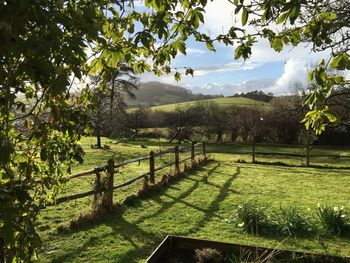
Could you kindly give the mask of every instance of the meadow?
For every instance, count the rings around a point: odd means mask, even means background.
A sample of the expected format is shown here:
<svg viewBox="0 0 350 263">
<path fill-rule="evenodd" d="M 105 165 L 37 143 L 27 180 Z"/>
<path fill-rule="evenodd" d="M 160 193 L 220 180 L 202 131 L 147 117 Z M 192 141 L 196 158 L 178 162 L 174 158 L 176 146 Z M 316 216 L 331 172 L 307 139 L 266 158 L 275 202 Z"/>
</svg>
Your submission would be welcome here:
<svg viewBox="0 0 350 263">
<path fill-rule="evenodd" d="M 273 106 L 270 104 L 265 102 L 253 100 L 253 99 L 241 97 L 227 97 L 223 98 L 218 98 L 202 100 L 194 101 L 189 101 L 185 102 L 168 104 L 156 106 L 151 107 L 152 110 L 155 110 L 167 112 L 171 112 L 175 111 L 177 107 L 188 108 L 188 107 L 196 105 L 198 103 L 216 103 L 220 108 L 225 109 L 235 107 L 255 107 L 265 109 L 271 109 Z"/>
<path fill-rule="evenodd" d="M 257 145 L 257 164 L 251 163 L 250 145 L 225 145 L 213 144 L 207 146 L 207 151 L 212 161 L 185 174 L 177 180 L 153 193 L 149 198 L 135 200 L 131 203 L 118 206 L 115 213 L 99 219 L 92 223 L 86 223 L 64 231 L 59 230 L 66 227 L 81 214 L 87 213 L 91 210 L 92 196 L 46 208 L 41 212 L 38 222 L 38 228 L 42 237 L 45 250 L 39 253 L 38 262 L 144 262 L 165 236 L 171 234 L 245 244 L 284 248 L 293 250 L 325 253 L 333 255 L 350 256 L 350 239 L 348 235 L 339 236 L 315 234 L 288 238 L 279 235 L 257 236 L 245 233 L 237 225 L 236 216 L 238 205 L 250 200 L 262 205 L 268 205 L 267 211 L 271 213 L 281 208 L 295 206 L 312 219 L 319 204 L 334 206 L 344 206 L 346 211 L 350 211 L 349 197 L 350 173 L 350 149 L 343 147 L 316 147 L 312 150 L 311 167 L 303 167 L 302 149 L 296 146 Z M 175 146 L 164 141 L 151 139 L 123 142 L 104 139 L 103 144 L 108 144 L 110 149 L 94 149 L 89 146 L 95 143 L 94 138 L 88 137 L 81 140 L 86 153 L 86 162 L 73 168 L 73 173 L 104 165 L 108 158 L 114 158 L 117 162 L 134 157 L 147 155 L 151 150 L 155 151 Z M 94 176 L 80 178 L 68 182 L 61 195 L 93 189 Z M 117 183 L 140 174 L 148 169 L 148 162 L 141 162 L 119 171 L 115 177 Z M 122 204 L 126 197 L 136 192 L 142 186 L 140 182 L 114 191 L 114 201 Z M 158 164 L 166 162 L 168 157 L 157 159 Z"/>
</svg>

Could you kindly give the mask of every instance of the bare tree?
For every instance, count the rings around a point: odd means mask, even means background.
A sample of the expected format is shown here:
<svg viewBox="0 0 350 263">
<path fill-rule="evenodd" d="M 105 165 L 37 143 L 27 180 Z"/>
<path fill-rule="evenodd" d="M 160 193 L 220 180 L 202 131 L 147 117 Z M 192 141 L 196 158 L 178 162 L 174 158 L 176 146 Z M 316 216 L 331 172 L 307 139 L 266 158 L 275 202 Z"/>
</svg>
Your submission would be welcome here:
<svg viewBox="0 0 350 263">
<path fill-rule="evenodd" d="M 92 78 L 92 93 L 93 97 L 91 106 L 90 117 L 90 122 L 94 128 L 97 141 L 96 147 L 101 148 L 101 135 L 111 134 L 113 126 L 107 123 L 111 123 L 114 117 L 119 114 L 125 114 L 126 105 L 124 101 L 124 96 L 134 97 L 133 90 L 137 89 L 138 85 L 138 80 L 133 73 L 133 69 L 125 65 L 122 65 L 119 70 L 115 71 L 111 81 L 108 83 L 103 82 L 102 79 L 97 76 Z"/>
</svg>

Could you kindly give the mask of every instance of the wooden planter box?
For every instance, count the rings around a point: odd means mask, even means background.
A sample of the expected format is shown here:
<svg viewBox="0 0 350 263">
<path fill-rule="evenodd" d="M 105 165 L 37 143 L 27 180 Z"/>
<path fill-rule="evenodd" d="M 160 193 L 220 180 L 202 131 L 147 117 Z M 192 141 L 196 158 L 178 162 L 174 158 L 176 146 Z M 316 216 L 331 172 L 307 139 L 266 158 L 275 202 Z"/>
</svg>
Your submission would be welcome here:
<svg viewBox="0 0 350 263">
<path fill-rule="evenodd" d="M 146 263 L 149 263 L 183 262 L 184 263 L 196 262 L 195 257 L 195 249 L 211 248 L 217 250 L 225 256 L 230 255 L 236 255 L 239 259 L 239 255 L 250 255 L 250 261 L 258 262 L 260 261 L 253 261 L 258 258 L 263 259 L 273 254 L 273 259 L 276 259 L 276 262 L 291 262 L 286 260 L 290 259 L 294 262 L 326 263 L 350 263 L 350 258 L 344 258 L 340 257 L 316 254 L 273 249 L 264 247 L 259 247 L 228 243 L 183 237 L 168 235 L 147 260 Z"/>
</svg>

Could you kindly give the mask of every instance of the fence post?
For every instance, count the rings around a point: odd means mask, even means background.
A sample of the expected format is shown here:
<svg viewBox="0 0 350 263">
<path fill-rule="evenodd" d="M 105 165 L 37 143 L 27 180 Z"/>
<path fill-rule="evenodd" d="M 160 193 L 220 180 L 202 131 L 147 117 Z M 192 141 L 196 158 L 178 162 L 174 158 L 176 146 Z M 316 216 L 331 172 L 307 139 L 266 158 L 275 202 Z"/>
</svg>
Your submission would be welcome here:
<svg viewBox="0 0 350 263">
<path fill-rule="evenodd" d="M 113 193 L 114 175 L 114 161 L 113 159 L 109 159 L 107 162 L 107 171 L 108 175 L 106 188 L 105 195 L 105 205 L 111 212 L 113 209 Z"/>
<path fill-rule="evenodd" d="M 202 153 L 205 158 L 206 155 L 206 148 L 205 141 L 203 141 L 202 144 Z"/>
<path fill-rule="evenodd" d="M 180 173 L 180 169 L 179 154 L 179 146 L 175 146 L 174 150 L 175 156 L 175 173 L 178 174 Z"/>
<path fill-rule="evenodd" d="M 191 144 L 191 162 L 194 162 L 195 156 L 195 142 L 192 141 Z"/>
<path fill-rule="evenodd" d="M 150 153 L 149 165 L 150 163 L 150 182 L 154 184 L 155 182 L 155 173 L 154 175 L 155 165 L 154 153 L 152 150 Z"/>
</svg>

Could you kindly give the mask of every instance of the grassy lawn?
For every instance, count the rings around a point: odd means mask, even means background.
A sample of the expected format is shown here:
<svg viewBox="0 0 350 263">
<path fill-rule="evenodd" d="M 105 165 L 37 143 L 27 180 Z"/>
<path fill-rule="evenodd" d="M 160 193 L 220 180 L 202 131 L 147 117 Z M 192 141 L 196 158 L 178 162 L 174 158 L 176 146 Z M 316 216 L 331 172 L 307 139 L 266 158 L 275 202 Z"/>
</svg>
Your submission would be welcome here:
<svg viewBox="0 0 350 263">
<path fill-rule="evenodd" d="M 307 238 L 290 238 L 286 240 L 278 236 L 257 237 L 243 233 L 234 220 L 237 206 L 247 200 L 255 200 L 261 204 L 269 204 L 268 211 L 272 212 L 281 207 L 297 206 L 306 214 L 314 213 L 318 203 L 350 208 L 349 200 L 350 170 L 350 159 L 337 157 L 331 158 L 322 155 L 348 156 L 348 148 L 316 148 L 312 163 L 325 166 L 318 168 L 300 167 L 300 158 L 287 156 L 258 155 L 257 160 L 263 164 L 237 163 L 233 162 L 238 159 L 250 161 L 249 146 L 220 145 L 208 145 L 207 149 L 214 161 L 200 167 L 146 199 L 136 202 L 131 206 L 123 206 L 115 214 L 65 233 L 58 232 L 57 227 L 66 225 L 80 214 L 88 212 L 91 208 L 92 196 L 45 209 L 40 215 L 38 226 L 47 251 L 39 256 L 39 262 L 143 262 L 166 235 L 172 234 L 245 244 L 275 247 L 279 244 L 283 248 L 350 256 L 350 237 L 331 237 L 314 235 Z M 85 138 L 82 142 L 87 154 L 85 165 L 75 167 L 74 172 L 90 169 L 95 166 L 103 165 L 110 156 L 119 161 L 146 154 L 151 150 L 171 146 L 164 141 L 150 140 L 115 144 L 113 140 L 109 142 L 111 150 L 101 150 L 93 149 L 89 146 L 95 142 L 93 138 Z M 68 183 L 63 194 L 81 192 L 92 189 L 93 177 L 75 179 Z M 116 174 L 117 183 L 146 171 L 148 162 L 130 167 Z M 114 191 L 114 200 L 121 201 L 128 195 L 135 193 L 140 185 L 136 184 Z M 273 147 L 260 145 L 257 149 L 262 152 L 274 152 Z M 266 163 L 277 161 L 289 164 L 291 166 L 266 165 Z M 277 147 L 282 152 L 293 152 L 296 147 Z M 158 164 L 166 161 L 170 156 L 157 160 Z M 326 165 L 338 167 L 336 169 L 327 168 Z M 202 179 L 207 176 L 208 182 Z M 144 149 L 139 145 L 144 143 Z"/>
<path fill-rule="evenodd" d="M 273 107 L 271 104 L 247 98 L 241 97 L 234 97 L 230 98 L 219 98 L 211 99 L 196 101 L 190 101 L 186 102 L 169 104 L 150 107 L 154 110 L 169 112 L 175 111 L 176 107 L 180 106 L 185 108 L 188 107 L 193 106 L 197 103 L 199 102 L 204 103 L 208 103 L 212 102 L 216 103 L 220 107 L 224 109 L 226 108 L 235 107 L 257 107 L 263 109 L 270 109 Z"/>
</svg>

